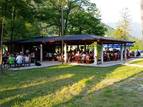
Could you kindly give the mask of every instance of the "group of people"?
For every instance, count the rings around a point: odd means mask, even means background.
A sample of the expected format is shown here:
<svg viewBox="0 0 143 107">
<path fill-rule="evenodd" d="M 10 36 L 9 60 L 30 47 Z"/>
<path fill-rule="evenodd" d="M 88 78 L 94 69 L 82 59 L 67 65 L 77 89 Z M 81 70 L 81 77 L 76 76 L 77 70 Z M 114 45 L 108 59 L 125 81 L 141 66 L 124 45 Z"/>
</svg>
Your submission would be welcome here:
<svg viewBox="0 0 143 107">
<path fill-rule="evenodd" d="M 103 54 L 104 57 L 104 61 L 116 61 L 120 59 L 121 55 L 120 51 L 116 49 L 113 49 L 112 51 L 107 48 L 107 50 L 106 48 Z"/>
<path fill-rule="evenodd" d="M 93 57 L 94 53 L 93 55 L 93 52 L 87 51 L 80 50 L 82 51 L 76 49 L 74 50 L 70 50 L 67 54 L 67 62 L 71 62 L 82 63 L 88 63 L 86 64 L 91 63 L 92 63 L 94 58 Z M 57 54 L 56 58 L 59 62 L 60 60 L 61 62 L 62 58 L 61 54 Z"/>
<path fill-rule="evenodd" d="M 9 54 L 8 52 L 4 54 L 3 57 L 3 64 L 4 66 L 9 65 L 10 67 L 15 66 L 13 67 L 19 66 L 17 67 L 24 66 L 30 66 L 31 60 L 31 55 L 27 53 L 28 54 L 25 54 L 21 52 L 14 54 Z"/>
<path fill-rule="evenodd" d="M 82 63 L 86 63 L 87 64 L 92 63 L 94 58 L 93 59 L 94 55 L 93 52 L 87 51 L 72 51 L 68 53 L 68 61 L 73 62 Z"/>
<path fill-rule="evenodd" d="M 67 62 L 71 62 L 82 63 L 87 63 L 85 64 L 93 63 L 94 61 L 94 52 L 92 51 L 88 51 L 80 50 L 74 49 L 76 50 L 70 50 L 67 54 Z M 115 61 L 120 60 L 121 56 L 121 54 L 120 50 L 117 49 L 109 50 L 109 48 L 107 48 L 103 51 L 103 55 L 104 61 Z M 127 58 L 133 57 L 135 56 L 131 56 L 131 51 L 130 53 L 128 49 L 127 48 L 126 53 Z M 57 55 L 57 60 L 60 61 L 61 59 L 61 55 L 59 55 L 58 57 Z M 100 58 L 100 56 L 99 54 L 98 61 L 102 60 Z M 123 57 L 125 57 L 124 55 Z"/>
<path fill-rule="evenodd" d="M 21 52 L 13 54 L 9 54 L 7 51 L 4 55 L 3 53 L 3 65 L 9 65 L 10 67 L 15 66 L 15 67 L 18 66 L 30 66 L 31 61 L 32 62 L 35 63 L 36 66 L 41 66 L 40 62 L 39 64 L 38 62 L 39 58 L 39 55 L 35 53 L 40 53 L 36 51 L 34 52 L 33 50 L 32 52 L 26 51 L 25 53 Z M 80 49 L 82 50 L 80 50 L 76 49 L 74 50 L 70 50 L 67 54 L 67 62 L 85 63 L 87 64 L 95 62 L 94 61 L 94 53 L 93 51 L 85 50 Z M 107 48 L 108 49 L 105 49 L 103 53 L 104 61 L 115 61 L 120 59 L 121 58 L 121 54 L 120 50 L 114 49 L 112 51 Z M 48 58 L 45 60 L 52 60 L 59 61 L 63 61 L 64 56 L 62 56 L 62 55 L 59 51 L 55 53 L 49 53 L 49 52 L 44 56 Z M 127 50 L 127 58 L 129 58 L 132 54 L 133 53 L 128 51 L 130 50 Z M 139 53 L 138 51 L 137 56 Z M 100 61 L 100 56 L 99 59 Z"/>
<path fill-rule="evenodd" d="M 120 59 L 121 57 L 121 51 L 120 50 L 114 49 L 112 51 L 107 48 L 106 50 L 105 48 L 104 55 L 104 61 L 116 61 Z M 138 51 L 131 51 L 128 49 L 126 49 L 126 57 L 127 59 L 137 57 L 138 57 L 142 54 L 137 50 Z M 123 57 L 125 57 L 125 51 L 123 51 Z"/>
</svg>

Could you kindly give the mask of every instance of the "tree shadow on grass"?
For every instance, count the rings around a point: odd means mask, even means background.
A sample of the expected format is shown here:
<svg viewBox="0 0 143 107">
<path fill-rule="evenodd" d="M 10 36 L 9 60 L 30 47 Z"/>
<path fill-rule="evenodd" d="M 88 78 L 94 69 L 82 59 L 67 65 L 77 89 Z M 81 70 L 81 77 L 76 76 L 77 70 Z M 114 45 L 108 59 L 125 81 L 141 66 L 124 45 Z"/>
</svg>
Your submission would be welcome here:
<svg viewBox="0 0 143 107">
<path fill-rule="evenodd" d="M 135 67 L 131 67 L 125 70 L 125 67 L 127 66 L 118 66 L 116 69 L 111 72 L 106 73 L 106 77 L 105 75 L 103 80 L 102 78 L 99 82 L 95 82 L 95 83 L 90 85 L 86 91 L 82 92 L 78 95 L 73 97 L 73 98 L 68 101 L 55 105 L 53 106 L 56 107 L 77 107 L 75 106 L 82 107 L 80 106 L 84 107 L 88 107 L 89 105 L 89 107 L 94 106 L 92 107 L 96 106 L 92 103 L 96 102 L 93 100 L 89 100 L 91 99 L 90 95 L 91 96 L 95 97 L 96 93 L 100 91 L 105 90 L 109 88 L 114 87 L 115 84 L 119 84 L 119 83 L 135 76 L 143 72 L 143 69 L 139 69 L 138 67 L 138 69 Z M 106 106 L 105 105 L 100 102 L 97 103 L 101 103 L 101 104 L 96 104 L 99 105 L 103 107 L 102 105 Z M 117 93 L 123 95 L 125 94 L 123 93 Z M 85 101 L 86 98 L 89 101 Z M 110 92 L 109 90 L 109 93 L 110 94 L 113 94 L 111 93 Z M 109 95 L 107 96 L 111 96 L 113 95 Z M 110 106 L 113 104 L 111 103 L 110 103 L 111 105 Z"/>
<path fill-rule="evenodd" d="M 61 100 L 57 100 L 57 102 L 52 102 L 55 99 L 51 100 L 53 107 L 55 105 L 57 105 L 66 102 L 70 101 L 70 100 L 83 95 L 87 90 L 90 86 L 91 84 L 100 82 L 101 81 L 105 78 L 108 73 L 112 73 L 118 66 L 111 67 L 105 68 L 86 67 L 77 66 L 69 66 L 65 65 L 65 68 L 60 66 L 51 67 L 43 69 L 43 72 L 37 70 L 39 70 L 40 69 L 36 69 L 37 72 L 34 72 L 37 74 L 33 74 L 35 77 L 32 76 L 33 81 L 39 78 L 47 78 L 47 81 L 34 85 L 26 87 L 21 87 L 23 88 L 18 87 L 14 89 L 4 90 L 0 92 L 1 99 L 8 99 L 9 97 L 9 100 L 5 101 L 0 105 L 3 106 L 11 106 L 15 104 L 22 105 L 20 104 L 27 102 L 25 101 L 30 101 L 37 98 L 41 98 L 45 96 L 52 95 L 56 93 L 60 93 L 60 95 L 62 95 L 61 92 L 64 88 L 65 90 L 64 95 L 63 97 L 61 96 L 63 98 L 61 102 Z M 48 81 L 49 78 L 52 78 L 60 76 L 61 75 L 69 75 L 67 77 L 51 81 Z M 28 78 L 20 80 L 19 79 L 20 83 L 26 80 L 26 79 L 30 79 L 31 80 L 28 76 Z M 29 77 L 28 73 L 34 73 L 32 69 L 31 71 L 27 72 L 26 72 Z M 66 99 L 66 95 L 67 97 L 69 94 L 69 98 Z M 20 76 L 20 73 L 17 74 Z M 57 97 L 55 94 L 54 97 Z M 69 91 L 71 88 L 71 92 Z M 73 90 L 77 90 L 77 92 L 75 91 Z"/>
</svg>

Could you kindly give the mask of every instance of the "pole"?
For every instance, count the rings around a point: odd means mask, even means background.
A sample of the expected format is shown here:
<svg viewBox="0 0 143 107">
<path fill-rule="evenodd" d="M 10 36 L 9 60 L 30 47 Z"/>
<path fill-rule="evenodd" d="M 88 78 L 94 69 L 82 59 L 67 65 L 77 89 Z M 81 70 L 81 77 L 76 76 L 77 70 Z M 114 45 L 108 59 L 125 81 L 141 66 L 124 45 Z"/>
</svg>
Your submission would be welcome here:
<svg viewBox="0 0 143 107">
<path fill-rule="evenodd" d="M 64 42 L 63 38 L 64 34 L 64 19 L 63 10 L 63 6 L 61 6 L 61 30 L 62 42 L 62 50 L 61 48 L 62 52 L 61 51 L 62 55 L 61 53 L 62 59 L 62 65 L 64 62 L 63 57 L 64 55 L 63 50 L 64 46 Z"/>
<path fill-rule="evenodd" d="M 97 65 L 97 42 L 94 42 L 94 64 Z"/>
<path fill-rule="evenodd" d="M 11 18 L 11 31 L 10 44 L 10 51 L 12 54 L 13 50 L 13 41 L 14 31 L 14 27 L 15 15 L 15 7 L 13 5 L 12 9 Z"/>
<path fill-rule="evenodd" d="M 64 47 L 64 62 L 67 63 L 67 44 L 65 42 Z"/>
<path fill-rule="evenodd" d="M 120 53 L 121 61 L 123 61 L 123 53 L 124 49 L 123 44 L 121 44 L 120 49 Z"/>
<path fill-rule="evenodd" d="M 105 63 L 104 62 L 104 49 L 103 51 L 104 46 L 102 42 L 101 47 L 101 64 Z"/>
<path fill-rule="evenodd" d="M 127 48 L 125 43 L 124 45 L 124 56 L 126 62 L 127 60 Z"/>
<path fill-rule="evenodd" d="M 2 48 L 2 43 L 3 31 L 3 19 L 2 17 L 1 25 L 1 29 L 0 42 L 0 48 Z"/>
<path fill-rule="evenodd" d="M 40 62 L 44 61 L 43 60 L 43 44 L 40 44 Z"/>
<path fill-rule="evenodd" d="M 3 22 L 4 20 L 2 16 L 1 23 L 1 28 L 0 41 L 0 68 L 2 72 L 2 43 L 3 31 Z"/>
</svg>

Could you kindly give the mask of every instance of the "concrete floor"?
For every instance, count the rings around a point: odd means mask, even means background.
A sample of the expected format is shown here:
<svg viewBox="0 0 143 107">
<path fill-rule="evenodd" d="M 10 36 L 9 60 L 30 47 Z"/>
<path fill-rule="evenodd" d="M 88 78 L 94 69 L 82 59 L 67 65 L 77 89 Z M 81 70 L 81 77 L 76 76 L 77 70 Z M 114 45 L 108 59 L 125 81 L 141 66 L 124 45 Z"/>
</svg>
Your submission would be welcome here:
<svg viewBox="0 0 143 107">
<path fill-rule="evenodd" d="M 10 70 L 23 70 L 37 68 L 42 68 L 46 67 L 59 65 L 63 63 L 56 61 L 44 61 L 46 62 L 42 62 L 41 65 L 42 66 L 35 66 L 35 64 L 33 62 L 31 65 L 27 67 L 20 67 L 14 68 L 10 68 Z"/>
<path fill-rule="evenodd" d="M 97 64 L 99 65 L 93 64 L 87 64 L 75 63 L 71 63 L 69 64 L 74 65 L 87 66 L 100 67 L 108 67 L 118 65 L 126 65 L 130 62 L 140 60 L 142 60 L 143 58 L 132 58 L 130 59 L 126 60 L 128 61 L 119 61 L 121 60 L 117 61 L 113 61 L 105 62 L 102 64 Z"/>
<path fill-rule="evenodd" d="M 97 64 L 99 65 L 93 64 L 87 64 L 75 63 L 71 63 L 71 65 L 78 65 L 83 66 L 87 66 L 100 67 L 106 67 L 118 65 L 123 64 L 126 62 L 116 61 L 111 61 L 109 62 L 105 62 L 102 64 Z"/>
<path fill-rule="evenodd" d="M 129 62 L 130 62 L 142 59 L 143 58 L 133 58 L 126 61 L 127 62 L 123 61 L 121 63 L 120 59 L 119 61 L 115 61 L 105 62 L 102 64 L 94 65 L 96 64 L 88 64 L 74 63 L 67 63 L 70 65 L 77 66 L 77 65 L 81 66 L 85 66 L 100 67 L 108 67 L 118 65 L 127 65 L 128 63 Z M 14 68 L 10 68 L 10 70 L 23 70 L 36 68 L 40 68 L 54 66 L 62 64 L 61 62 L 55 61 L 47 61 L 40 63 L 43 65 L 39 66 L 35 66 L 35 64 L 31 64 L 31 66 L 27 67 L 22 67 Z"/>
</svg>

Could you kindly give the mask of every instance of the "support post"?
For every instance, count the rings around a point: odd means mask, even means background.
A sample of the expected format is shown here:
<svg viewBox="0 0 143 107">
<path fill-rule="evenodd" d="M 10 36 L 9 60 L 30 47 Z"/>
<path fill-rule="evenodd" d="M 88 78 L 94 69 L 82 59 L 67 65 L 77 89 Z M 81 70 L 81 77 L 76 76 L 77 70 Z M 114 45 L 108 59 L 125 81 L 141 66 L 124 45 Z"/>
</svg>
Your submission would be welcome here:
<svg viewBox="0 0 143 107">
<path fill-rule="evenodd" d="M 94 42 L 94 64 L 97 65 L 97 42 Z"/>
<path fill-rule="evenodd" d="M 67 44 L 65 42 L 64 47 L 64 63 L 67 63 Z"/>
<path fill-rule="evenodd" d="M 22 53 L 24 53 L 24 46 L 22 46 Z"/>
<path fill-rule="evenodd" d="M 84 46 L 84 50 L 85 52 L 87 48 L 86 47 L 86 43 Z"/>
<path fill-rule="evenodd" d="M 77 45 L 77 50 L 80 50 L 79 45 Z"/>
<path fill-rule="evenodd" d="M 123 53 L 124 49 L 123 44 L 121 44 L 120 49 L 120 53 L 121 61 L 123 61 Z"/>
<path fill-rule="evenodd" d="M 101 44 L 101 64 L 105 63 L 104 62 L 104 52 L 103 48 L 104 48 L 103 44 Z"/>
<path fill-rule="evenodd" d="M 1 23 L 1 29 L 0 33 L 1 31 L 0 38 L 0 71 L 2 71 L 2 46 L 3 42 L 2 41 L 3 35 L 4 23 L 4 18 L 2 18 Z"/>
<path fill-rule="evenodd" d="M 134 51 L 134 56 L 136 59 L 137 55 L 137 51 L 138 50 Z"/>
<path fill-rule="evenodd" d="M 127 59 L 127 51 L 126 44 L 124 44 L 124 52 L 125 62 Z"/>
<path fill-rule="evenodd" d="M 43 60 L 43 44 L 40 44 L 40 62 L 44 61 Z"/>
<path fill-rule="evenodd" d="M 64 63 L 63 59 L 64 53 L 63 54 L 64 46 L 64 42 L 63 38 L 64 34 L 64 12 L 63 14 L 64 10 L 62 5 L 61 8 L 61 33 L 62 39 L 61 43 L 62 41 L 61 53 L 62 65 Z"/>
</svg>

